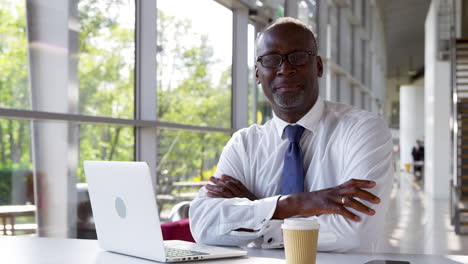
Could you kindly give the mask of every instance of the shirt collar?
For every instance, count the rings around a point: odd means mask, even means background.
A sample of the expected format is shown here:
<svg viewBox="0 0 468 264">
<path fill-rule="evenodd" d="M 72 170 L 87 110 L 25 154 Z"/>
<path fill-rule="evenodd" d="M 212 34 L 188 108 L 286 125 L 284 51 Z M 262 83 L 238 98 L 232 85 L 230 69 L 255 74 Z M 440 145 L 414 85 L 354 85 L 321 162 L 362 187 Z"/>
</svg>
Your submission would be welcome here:
<svg viewBox="0 0 468 264">
<path fill-rule="evenodd" d="M 324 109 L 324 101 L 319 95 L 316 102 L 312 108 L 295 124 L 297 124 L 302 126 L 313 133 L 315 133 L 319 122 L 322 116 Z M 295 125 L 286 122 L 278 117 L 273 111 L 273 118 L 272 120 L 275 126 L 277 134 L 282 137 L 284 129 L 287 125 Z"/>
</svg>

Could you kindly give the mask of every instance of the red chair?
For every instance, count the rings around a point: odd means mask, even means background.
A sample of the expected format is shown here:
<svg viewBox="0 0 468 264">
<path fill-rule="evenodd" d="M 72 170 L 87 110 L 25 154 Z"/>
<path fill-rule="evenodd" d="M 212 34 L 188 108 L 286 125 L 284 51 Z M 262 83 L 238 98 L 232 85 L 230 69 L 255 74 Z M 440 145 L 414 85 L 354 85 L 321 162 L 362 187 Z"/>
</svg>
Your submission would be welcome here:
<svg viewBox="0 0 468 264">
<path fill-rule="evenodd" d="M 178 221 L 172 222 L 168 222 L 161 224 L 162 233 L 163 237 L 163 240 L 180 240 L 192 242 L 195 242 L 190 230 L 189 220 L 190 219 L 186 218 Z"/>
</svg>

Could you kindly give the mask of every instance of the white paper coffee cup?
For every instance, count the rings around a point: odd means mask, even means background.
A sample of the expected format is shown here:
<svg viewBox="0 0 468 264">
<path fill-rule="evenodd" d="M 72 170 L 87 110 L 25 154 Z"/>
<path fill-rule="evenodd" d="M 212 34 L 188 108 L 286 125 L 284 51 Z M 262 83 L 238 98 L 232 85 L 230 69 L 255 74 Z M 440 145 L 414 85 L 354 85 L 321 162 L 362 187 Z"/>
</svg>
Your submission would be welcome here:
<svg viewBox="0 0 468 264">
<path fill-rule="evenodd" d="M 285 219 L 282 225 L 286 260 L 286 264 L 308 264 L 315 263 L 316 259 L 319 228 L 318 221 L 314 219 L 300 218 L 288 218 L 290 219 Z"/>
</svg>

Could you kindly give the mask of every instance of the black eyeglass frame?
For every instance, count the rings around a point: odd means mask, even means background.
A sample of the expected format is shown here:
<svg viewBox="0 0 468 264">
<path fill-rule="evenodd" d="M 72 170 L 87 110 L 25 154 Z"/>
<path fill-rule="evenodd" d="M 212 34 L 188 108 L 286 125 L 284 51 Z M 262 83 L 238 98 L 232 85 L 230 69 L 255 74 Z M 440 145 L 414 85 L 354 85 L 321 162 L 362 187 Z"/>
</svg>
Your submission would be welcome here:
<svg viewBox="0 0 468 264">
<path fill-rule="evenodd" d="M 306 64 L 302 64 L 296 65 L 297 64 L 292 64 L 289 59 L 289 55 L 295 53 L 302 52 L 306 52 L 309 56 L 317 56 L 317 51 L 295 51 L 285 54 L 268 54 L 260 56 L 258 56 L 256 60 L 257 64 L 258 64 L 259 61 L 261 65 L 266 68 L 276 68 L 281 66 L 285 60 L 286 58 L 290 64 L 294 66 L 299 66 L 304 65 Z M 277 66 L 272 67 L 268 67 L 263 65 L 262 58 L 266 56 L 270 56 L 271 55 L 277 55 L 281 56 L 281 61 L 279 65 Z"/>
</svg>

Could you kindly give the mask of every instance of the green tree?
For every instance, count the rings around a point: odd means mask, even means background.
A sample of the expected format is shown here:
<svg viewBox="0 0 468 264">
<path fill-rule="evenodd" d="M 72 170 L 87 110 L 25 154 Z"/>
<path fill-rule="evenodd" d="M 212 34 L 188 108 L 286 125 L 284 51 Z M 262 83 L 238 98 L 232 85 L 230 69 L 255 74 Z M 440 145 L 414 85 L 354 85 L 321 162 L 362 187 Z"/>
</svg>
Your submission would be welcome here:
<svg viewBox="0 0 468 264">
<path fill-rule="evenodd" d="M 118 10 L 125 10 L 129 15 L 135 2 L 128 0 L 114 1 L 110 2 L 94 0 L 81 0 L 78 7 L 80 24 L 79 43 L 79 63 L 78 68 L 80 113 L 91 115 L 124 118 L 134 118 L 134 25 L 122 20 L 122 13 Z M 133 128 L 118 126 L 80 125 L 80 157 L 78 175 L 80 181 L 85 181 L 82 164 L 85 159 L 99 160 L 132 160 L 134 155 L 133 146 Z"/>
<path fill-rule="evenodd" d="M 0 107 L 19 109 L 29 109 L 28 68 L 25 5 L 25 1 L 0 1 Z M 0 121 L 0 168 L 32 168 L 29 142 L 30 138 L 30 126 L 28 121 L 21 121 L 2 119 Z"/>
<path fill-rule="evenodd" d="M 117 11 L 134 5 L 134 1 L 126 0 L 107 2 L 95 0 L 82 0 L 79 4 L 80 31 L 79 36 L 79 110 L 82 114 L 126 118 L 132 118 L 134 114 L 134 28 L 122 22 L 122 14 Z M 158 115 L 161 120 L 176 123 L 185 123 L 207 126 L 230 127 L 231 69 L 227 67 L 218 83 L 213 83 L 211 66 L 217 62 L 213 60 L 213 53 L 207 36 L 199 35 L 199 41 L 188 44 L 180 41 L 180 36 L 192 33 L 189 21 L 167 16 L 158 12 L 158 45 L 164 49 L 158 53 L 158 78 L 158 90 Z M 28 70 L 25 9 L 24 2 L 12 1 L 1 1 L 0 8 L 0 106 L 21 109 L 29 109 Z M 159 173 L 166 171 L 171 178 L 179 180 L 204 178 L 214 168 L 222 147 L 230 136 L 224 133 L 209 133 L 167 130 L 158 130 Z M 134 133 L 131 127 L 96 125 L 80 125 L 80 166 L 85 159 L 126 160 L 132 159 L 134 155 L 133 145 Z M 3 168 L 22 167 L 31 168 L 29 121 L 0 120 L 0 159 Z M 81 166 L 78 172 L 80 181 L 85 181 Z M 178 76 L 173 79 L 170 71 Z"/>
<path fill-rule="evenodd" d="M 203 126 L 230 127 L 231 107 L 231 67 L 227 68 L 222 74 L 219 83 L 215 84 L 213 82 L 211 65 L 216 63 L 213 59 L 213 52 L 207 35 L 198 35 L 191 30 L 189 21 L 178 19 L 172 16 L 167 16 L 162 12 L 158 10 L 158 46 L 161 50 L 158 54 L 158 117 L 162 120 L 170 122 L 192 124 Z M 223 133 L 210 133 L 168 130 L 158 130 L 158 137 L 158 179 L 160 184 L 169 184 L 174 181 L 206 179 L 210 175 L 204 172 L 212 172 L 222 149 L 230 135 Z M 191 43 L 184 42 L 181 37 L 188 33 L 195 37 Z"/>
</svg>

